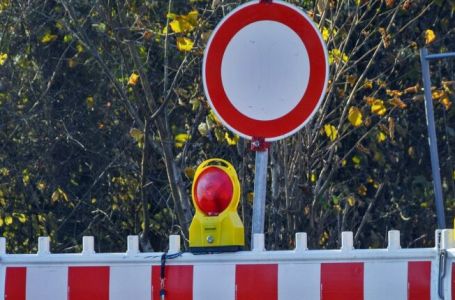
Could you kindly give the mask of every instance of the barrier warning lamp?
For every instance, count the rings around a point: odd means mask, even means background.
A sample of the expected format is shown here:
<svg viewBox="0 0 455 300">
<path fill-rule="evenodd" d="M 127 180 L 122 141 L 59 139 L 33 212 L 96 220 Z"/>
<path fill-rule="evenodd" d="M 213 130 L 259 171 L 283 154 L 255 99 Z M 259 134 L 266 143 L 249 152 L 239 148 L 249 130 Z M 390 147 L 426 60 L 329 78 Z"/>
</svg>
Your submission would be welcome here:
<svg viewBox="0 0 455 300">
<path fill-rule="evenodd" d="M 189 229 L 189 244 L 191 252 L 213 252 L 236 251 L 241 250 L 244 245 L 244 226 L 237 212 L 240 195 L 240 186 L 236 171 L 230 163 L 221 159 L 216 158 L 207 160 L 200 164 L 195 173 L 192 188 L 192 199 L 196 211 Z"/>
</svg>

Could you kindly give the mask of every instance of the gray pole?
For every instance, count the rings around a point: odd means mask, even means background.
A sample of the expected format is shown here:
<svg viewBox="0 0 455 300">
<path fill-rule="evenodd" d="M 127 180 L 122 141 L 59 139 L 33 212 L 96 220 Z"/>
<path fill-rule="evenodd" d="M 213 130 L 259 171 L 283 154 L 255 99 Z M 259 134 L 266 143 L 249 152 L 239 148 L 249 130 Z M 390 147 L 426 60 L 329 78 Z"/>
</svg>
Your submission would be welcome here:
<svg viewBox="0 0 455 300">
<path fill-rule="evenodd" d="M 440 168 L 438 155 L 436 131 L 435 128 L 434 116 L 431 89 L 431 84 L 429 62 L 427 58 L 428 54 L 428 50 L 425 48 L 420 49 L 420 57 L 422 69 L 422 73 L 425 101 L 425 107 L 430 149 L 432 171 L 435 199 L 436 210 L 438 226 L 439 229 L 446 229 L 445 221 L 445 217 L 443 197 L 440 173 Z"/>
<path fill-rule="evenodd" d="M 253 204 L 252 229 L 251 242 L 251 248 L 253 249 L 253 243 L 254 234 L 259 233 L 264 233 L 265 208 L 266 196 L 266 179 L 267 175 L 268 153 L 268 149 L 264 148 L 266 149 L 256 150 L 255 167 L 254 193 Z"/>
</svg>

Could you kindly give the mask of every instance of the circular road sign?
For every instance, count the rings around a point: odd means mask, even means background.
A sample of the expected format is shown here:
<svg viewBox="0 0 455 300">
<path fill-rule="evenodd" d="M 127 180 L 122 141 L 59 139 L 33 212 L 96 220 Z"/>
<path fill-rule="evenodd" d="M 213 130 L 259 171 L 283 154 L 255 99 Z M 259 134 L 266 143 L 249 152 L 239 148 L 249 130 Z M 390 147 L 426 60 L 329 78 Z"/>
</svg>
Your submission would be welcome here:
<svg viewBox="0 0 455 300">
<path fill-rule="evenodd" d="M 298 8 L 281 1 L 261 2 L 256 0 L 240 6 L 227 15 L 217 26 L 210 37 L 204 54 L 203 67 L 203 81 L 205 93 L 212 108 L 225 126 L 244 138 L 264 138 L 268 141 L 278 140 L 293 134 L 306 124 L 317 110 L 325 93 L 328 79 L 328 59 L 326 47 L 321 35 L 311 19 Z"/>
</svg>

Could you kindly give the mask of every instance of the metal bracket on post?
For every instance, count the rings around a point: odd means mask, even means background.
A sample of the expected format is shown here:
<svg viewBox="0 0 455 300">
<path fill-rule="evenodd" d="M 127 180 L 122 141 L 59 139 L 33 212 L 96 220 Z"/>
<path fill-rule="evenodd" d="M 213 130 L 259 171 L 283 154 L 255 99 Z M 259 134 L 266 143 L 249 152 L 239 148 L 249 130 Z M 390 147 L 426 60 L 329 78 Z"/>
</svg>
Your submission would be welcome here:
<svg viewBox="0 0 455 300">
<path fill-rule="evenodd" d="M 256 137 L 252 139 L 251 146 L 251 150 L 256 152 L 255 163 L 255 170 L 254 191 L 253 206 L 252 227 L 251 244 L 251 248 L 254 249 L 254 234 L 260 234 L 264 233 L 265 213 L 266 191 L 268 155 L 268 150 L 270 143 L 266 142 L 264 138 L 256 138 Z"/>
</svg>

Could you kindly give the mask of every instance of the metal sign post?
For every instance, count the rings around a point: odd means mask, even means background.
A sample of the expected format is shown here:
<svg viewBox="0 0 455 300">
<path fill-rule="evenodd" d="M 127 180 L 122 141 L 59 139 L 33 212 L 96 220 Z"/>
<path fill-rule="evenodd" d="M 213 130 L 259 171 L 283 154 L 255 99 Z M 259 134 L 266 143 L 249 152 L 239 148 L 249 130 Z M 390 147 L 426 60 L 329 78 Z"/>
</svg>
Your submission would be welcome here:
<svg viewBox="0 0 455 300">
<path fill-rule="evenodd" d="M 263 140 L 265 139 L 253 139 L 251 146 L 251 150 L 256 151 L 255 160 L 255 169 L 254 190 L 253 207 L 252 226 L 251 247 L 254 248 L 254 234 L 259 233 L 264 233 L 265 213 L 266 194 L 267 178 L 268 152 L 269 144 Z"/>
<path fill-rule="evenodd" d="M 442 190 L 438 152 L 433 107 L 433 102 L 431 90 L 431 83 L 429 62 L 432 60 L 450 58 L 455 58 L 455 52 L 442 53 L 438 54 L 429 54 L 427 48 L 422 48 L 420 51 L 420 57 L 425 100 L 425 107 L 429 140 L 429 141 L 433 181 L 438 227 L 440 229 L 446 229 L 443 195 Z"/>
</svg>

